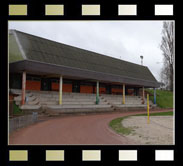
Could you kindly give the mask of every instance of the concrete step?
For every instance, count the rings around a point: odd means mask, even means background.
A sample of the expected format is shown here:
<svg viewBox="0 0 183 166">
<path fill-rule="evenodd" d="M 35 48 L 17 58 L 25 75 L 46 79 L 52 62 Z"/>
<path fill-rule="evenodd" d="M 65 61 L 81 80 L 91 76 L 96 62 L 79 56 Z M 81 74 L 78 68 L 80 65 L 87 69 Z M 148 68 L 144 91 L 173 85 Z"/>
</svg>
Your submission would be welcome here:
<svg viewBox="0 0 183 166">
<path fill-rule="evenodd" d="M 112 97 L 108 98 L 110 97 L 106 98 L 108 97 L 104 97 L 102 98 L 109 99 L 118 100 L 119 99 L 123 99 L 122 95 L 121 97 L 117 98 L 116 97 Z M 141 98 L 131 97 L 125 97 L 125 99 L 136 99 L 134 100 L 138 99 L 142 99 Z"/>
<path fill-rule="evenodd" d="M 143 103 L 139 102 L 125 102 L 125 104 L 129 105 L 127 104 L 134 105 L 132 104 L 137 105 L 139 104 L 140 105 Z M 123 103 L 121 102 L 109 102 L 113 105 L 121 105 Z"/>
<path fill-rule="evenodd" d="M 64 106 L 54 105 L 56 106 L 52 105 L 54 106 L 47 106 L 45 109 L 47 114 L 52 115 L 54 115 L 56 113 L 73 113 L 71 114 L 76 113 L 92 113 L 101 112 L 114 111 L 114 107 L 113 109 L 112 107 L 108 105 L 104 106 L 100 105 L 89 105 L 85 106 L 79 105 L 81 106 L 77 105 L 72 105 L 68 106 L 68 105 L 66 106 L 62 105 Z"/>
<path fill-rule="evenodd" d="M 38 99 L 35 98 L 35 100 L 31 99 L 31 101 L 24 102 L 26 103 L 24 104 L 31 105 L 35 105 L 39 103 Z M 19 106 L 21 105 L 21 100 L 15 100 L 15 104 Z"/>
<path fill-rule="evenodd" d="M 81 109 L 85 108 L 89 109 L 87 108 L 111 108 L 111 105 L 102 105 L 98 104 L 100 105 L 48 105 L 47 108 L 52 109 L 62 109 L 67 108 L 67 109 L 71 108 L 74 109 L 81 108 Z"/>
<path fill-rule="evenodd" d="M 134 102 L 134 101 L 141 102 L 143 100 L 135 99 L 125 99 L 125 101 Z M 108 100 L 106 101 L 115 102 L 122 102 L 124 100 L 120 99 L 121 100 L 110 99 L 112 100 Z"/>
<path fill-rule="evenodd" d="M 55 116 L 55 115 L 57 116 L 61 114 L 68 114 L 83 113 L 81 114 L 90 113 L 95 113 L 106 112 L 110 112 L 115 110 L 112 108 L 72 108 L 66 109 L 68 108 L 58 109 L 50 109 L 48 107 L 45 113 L 51 116 Z"/>
<path fill-rule="evenodd" d="M 29 96 L 27 97 L 27 101 L 35 101 L 36 99 L 36 97 L 32 95 L 31 97 Z"/>
<path fill-rule="evenodd" d="M 39 104 L 39 100 L 37 98 L 33 101 L 29 101 L 25 103 L 27 104 L 30 105 L 38 105 Z"/>
<path fill-rule="evenodd" d="M 69 93 L 63 93 L 62 100 L 63 98 L 63 103 L 60 107 L 59 102 L 59 97 L 58 92 L 42 91 L 44 92 L 36 91 L 26 91 L 26 97 L 28 97 L 28 102 L 23 106 L 20 107 L 24 108 L 33 109 L 40 108 L 41 106 L 50 108 L 50 106 L 52 106 L 64 109 L 73 109 L 71 110 L 81 109 L 85 110 L 90 109 L 94 111 L 94 109 L 105 109 L 110 108 L 111 110 L 111 105 L 112 105 L 117 108 L 132 107 L 140 107 L 138 108 L 146 107 L 147 102 L 145 98 L 145 104 L 142 104 L 142 97 L 138 96 L 126 96 L 125 99 L 125 105 L 122 104 L 122 95 L 100 95 L 100 101 L 99 105 L 95 105 L 96 99 L 96 95 L 94 94 L 89 94 Z M 16 104 L 19 105 L 21 104 L 21 94 L 21 90 L 16 91 L 15 89 L 15 92 L 20 94 L 18 97 L 15 97 Z M 153 105 L 152 101 L 150 101 L 150 105 Z"/>
<path fill-rule="evenodd" d="M 68 99 L 62 98 L 62 101 L 65 102 L 94 102 L 97 100 L 95 99 L 90 99 L 86 98 L 82 99 L 74 99 L 72 98 Z M 45 101 L 43 102 L 50 101 L 59 101 L 59 98 L 49 98 L 51 99 L 47 98 L 38 98 L 39 101 Z"/>
<path fill-rule="evenodd" d="M 95 101 L 93 102 L 75 102 L 77 101 L 73 102 L 75 101 L 69 102 L 64 102 L 63 100 L 62 104 L 65 105 L 95 105 Z M 58 101 L 46 101 L 42 102 L 38 102 L 41 104 L 46 105 L 58 104 Z M 104 102 L 100 102 L 100 105 L 108 105 L 108 103 Z"/>
<path fill-rule="evenodd" d="M 85 105 L 91 105 L 95 104 L 95 101 L 91 101 L 87 102 L 83 101 L 77 102 L 79 101 L 63 101 L 63 104 L 68 105 L 76 105 L 80 104 Z M 108 103 L 104 102 L 102 102 L 101 100 L 100 105 L 104 105 Z"/>
<path fill-rule="evenodd" d="M 115 101 L 119 102 L 124 100 L 122 98 L 120 99 L 104 99 L 107 101 L 115 102 Z M 139 102 L 143 100 L 139 99 L 125 99 L 125 101 L 139 101 Z"/>
<path fill-rule="evenodd" d="M 32 101 L 36 99 L 35 95 L 34 97 L 33 94 L 26 94 L 26 98 L 28 98 L 28 101 Z M 22 96 L 18 96 L 13 99 L 16 101 L 21 101 L 22 100 Z"/>
<path fill-rule="evenodd" d="M 144 104 L 122 104 L 120 105 L 116 105 L 114 106 L 118 108 L 123 107 L 133 107 L 136 108 L 134 107 L 140 108 L 138 107 L 142 108 L 140 107 L 144 108 L 148 106 Z"/>
<path fill-rule="evenodd" d="M 56 101 L 39 101 L 39 105 L 55 105 L 59 103 Z"/>
<path fill-rule="evenodd" d="M 117 97 L 122 97 L 124 95 L 120 95 L 106 94 L 102 94 L 99 96 L 108 97 L 114 97 L 119 98 Z M 129 95 L 125 95 L 125 97 L 140 97 L 142 96 L 137 96 Z"/>
<path fill-rule="evenodd" d="M 41 108 L 41 105 L 25 105 L 27 104 L 20 106 L 20 109 L 25 110 L 36 110 Z"/>
</svg>

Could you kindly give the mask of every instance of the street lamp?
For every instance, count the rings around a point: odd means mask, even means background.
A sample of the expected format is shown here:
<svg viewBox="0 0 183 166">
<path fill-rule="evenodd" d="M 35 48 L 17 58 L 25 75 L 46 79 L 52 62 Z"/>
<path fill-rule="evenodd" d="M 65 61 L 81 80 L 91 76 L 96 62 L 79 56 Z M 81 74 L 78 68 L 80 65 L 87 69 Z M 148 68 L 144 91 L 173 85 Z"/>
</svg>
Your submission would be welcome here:
<svg viewBox="0 0 183 166">
<path fill-rule="evenodd" d="M 141 60 L 141 65 L 143 65 L 143 56 L 142 55 L 140 56 Z"/>
</svg>

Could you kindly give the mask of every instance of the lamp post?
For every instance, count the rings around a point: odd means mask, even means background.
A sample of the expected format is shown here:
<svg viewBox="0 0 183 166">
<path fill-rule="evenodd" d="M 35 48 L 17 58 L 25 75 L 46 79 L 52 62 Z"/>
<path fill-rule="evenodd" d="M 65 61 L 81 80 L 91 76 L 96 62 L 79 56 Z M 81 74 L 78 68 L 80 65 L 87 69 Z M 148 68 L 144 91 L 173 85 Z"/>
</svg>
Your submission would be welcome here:
<svg viewBox="0 0 183 166">
<path fill-rule="evenodd" d="M 140 56 L 141 60 L 141 64 L 143 67 L 143 56 L 142 55 Z"/>
</svg>

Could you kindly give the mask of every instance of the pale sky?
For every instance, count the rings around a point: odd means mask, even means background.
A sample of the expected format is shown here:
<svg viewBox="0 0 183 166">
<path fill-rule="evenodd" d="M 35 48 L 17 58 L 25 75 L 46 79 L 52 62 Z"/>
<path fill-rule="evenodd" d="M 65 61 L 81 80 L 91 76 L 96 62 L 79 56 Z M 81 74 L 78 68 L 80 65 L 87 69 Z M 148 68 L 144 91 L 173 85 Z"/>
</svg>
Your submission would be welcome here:
<svg viewBox="0 0 183 166">
<path fill-rule="evenodd" d="M 160 81 L 160 73 L 163 63 L 162 64 L 163 58 L 162 53 L 160 49 L 161 39 L 161 34 L 163 23 L 163 21 L 9 21 L 9 29 L 14 29 L 55 41 L 66 44 L 92 51 L 120 59 L 138 64 L 141 64 L 140 55 L 143 55 L 144 59 L 143 61 L 143 65 L 148 67 L 157 80 Z"/>
</svg>

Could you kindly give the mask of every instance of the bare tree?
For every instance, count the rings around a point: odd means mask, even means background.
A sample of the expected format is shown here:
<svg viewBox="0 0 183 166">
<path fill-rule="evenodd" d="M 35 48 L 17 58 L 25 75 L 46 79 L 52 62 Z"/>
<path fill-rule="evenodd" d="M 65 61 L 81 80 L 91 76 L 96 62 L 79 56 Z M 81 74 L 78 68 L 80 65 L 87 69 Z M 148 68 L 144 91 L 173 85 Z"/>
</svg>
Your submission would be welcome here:
<svg viewBox="0 0 183 166">
<path fill-rule="evenodd" d="M 161 88 L 165 89 L 170 90 L 170 80 L 169 75 L 170 77 L 170 72 L 168 67 L 167 64 L 164 64 L 162 68 L 160 73 L 161 83 L 162 83 Z"/>
<path fill-rule="evenodd" d="M 161 51 L 162 49 L 163 54 L 163 58 L 164 64 L 161 74 L 162 78 L 164 83 L 168 84 L 167 86 L 172 92 L 173 90 L 173 80 L 174 62 L 174 22 L 164 22 L 163 25 L 162 35 L 162 39 L 160 47 Z"/>
</svg>

